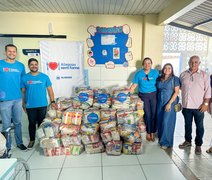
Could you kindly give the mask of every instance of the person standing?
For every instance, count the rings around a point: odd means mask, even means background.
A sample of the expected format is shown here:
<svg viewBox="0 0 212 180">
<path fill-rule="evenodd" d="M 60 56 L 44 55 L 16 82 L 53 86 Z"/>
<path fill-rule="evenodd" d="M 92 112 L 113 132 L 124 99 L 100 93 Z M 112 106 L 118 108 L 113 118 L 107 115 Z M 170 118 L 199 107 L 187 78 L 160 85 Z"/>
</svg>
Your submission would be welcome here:
<svg viewBox="0 0 212 180">
<path fill-rule="evenodd" d="M 184 117 L 185 123 L 185 141 L 181 144 L 179 146 L 180 149 L 183 149 L 192 145 L 191 143 L 192 139 L 192 124 L 193 118 L 196 125 L 196 132 L 195 145 L 196 143 L 195 152 L 198 155 L 202 154 L 201 153 L 201 146 L 203 143 L 204 127 L 203 122 L 204 116 L 204 112 L 208 110 L 209 103 L 211 96 L 210 79 L 209 75 L 205 72 L 199 69 L 200 62 L 200 58 L 197 56 L 192 56 L 189 60 L 189 69 L 181 73 L 180 77 L 182 96 L 182 105 L 183 109 L 182 112 Z"/>
<path fill-rule="evenodd" d="M 17 54 L 17 48 L 14 44 L 9 44 L 5 46 L 5 51 L 6 59 L 0 60 L 0 113 L 2 117 L 2 131 L 5 132 L 11 127 L 11 119 L 13 120 L 14 128 L 15 140 L 18 148 L 24 151 L 28 149 L 23 145 L 22 134 L 22 122 L 21 124 L 22 116 L 22 109 L 21 92 L 21 88 L 20 86 L 21 82 L 21 78 L 25 73 L 25 69 L 24 65 L 20 62 L 16 60 Z M 11 136 L 9 136 L 9 138 L 7 142 L 7 149 L 10 150 L 11 148 Z"/>
<path fill-rule="evenodd" d="M 179 91 L 180 83 L 179 78 L 174 75 L 173 68 L 172 64 L 168 63 L 163 67 L 161 76 L 158 79 L 156 84 L 157 88 L 157 116 L 158 135 L 159 143 L 162 149 L 166 149 L 173 146 L 174 133 L 176 121 L 176 113 L 174 108 L 175 104 L 177 104 L 179 100 L 177 97 L 179 93 Z"/>
<path fill-rule="evenodd" d="M 136 87 L 138 86 L 139 96 L 144 103 L 144 118 L 146 126 L 146 132 L 147 130 L 146 139 L 149 141 L 155 141 L 156 123 L 156 117 L 155 119 L 156 111 L 156 102 L 157 98 L 156 87 L 156 79 L 158 78 L 159 74 L 157 70 L 152 69 L 152 61 L 149 57 L 145 57 L 142 64 L 143 65 L 143 69 L 139 70 L 135 75 L 133 81 L 132 80 L 133 83 L 130 88 L 130 92 L 133 93 Z"/>
<path fill-rule="evenodd" d="M 46 115 L 47 107 L 48 104 L 46 92 L 47 89 L 49 97 L 51 104 L 51 106 L 56 109 L 57 107 L 54 100 L 54 93 L 52 88 L 52 84 L 48 76 L 45 74 L 38 71 L 38 67 L 39 65 L 37 59 L 32 58 L 28 60 L 28 65 L 30 72 L 26 74 L 22 77 L 22 83 L 21 87 L 22 87 L 23 109 L 27 114 L 29 122 L 28 130 L 29 130 L 30 141 L 28 145 L 28 149 L 29 149 L 33 148 L 35 141 L 36 127 L 36 123 L 38 126 L 39 127 Z"/>
</svg>

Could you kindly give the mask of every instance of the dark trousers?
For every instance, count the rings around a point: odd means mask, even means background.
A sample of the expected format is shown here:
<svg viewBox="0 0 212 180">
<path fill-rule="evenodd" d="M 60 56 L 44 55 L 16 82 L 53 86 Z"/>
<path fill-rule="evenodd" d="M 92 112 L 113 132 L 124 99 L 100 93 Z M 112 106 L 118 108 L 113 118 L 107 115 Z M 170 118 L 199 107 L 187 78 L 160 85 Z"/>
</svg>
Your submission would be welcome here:
<svg viewBox="0 0 212 180">
<path fill-rule="evenodd" d="M 139 96 L 144 103 L 144 118 L 146 126 L 146 130 L 148 134 L 153 133 L 157 132 L 156 131 L 156 108 L 157 100 L 157 96 L 156 92 L 151 92 L 153 93 L 139 93 Z"/>
<path fill-rule="evenodd" d="M 28 108 L 26 109 L 29 122 L 28 130 L 29 130 L 30 141 L 34 141 L 35 140 L 36 128 L 36 122 L 38 126 L 39 127 L 46 115 L 47 107 L 39 107 L 37 108 Z"/>
<path fill-rule="evenodd" d="M 198 110 L 200 109 L 191 109 L 183 108 L 182 112 L 185 120 L 185 140 L 189 142 L 191 142 L 192 138 L 192 126 L 193 118 L 196 125 L 196 134 L 195 143 L 197 146 L 201 146 L 203 144 L 203 140 L 202 140 L 204 132 L 203 120 L 204 118 L 204 113 L 202 113 Z"/>
</svg>

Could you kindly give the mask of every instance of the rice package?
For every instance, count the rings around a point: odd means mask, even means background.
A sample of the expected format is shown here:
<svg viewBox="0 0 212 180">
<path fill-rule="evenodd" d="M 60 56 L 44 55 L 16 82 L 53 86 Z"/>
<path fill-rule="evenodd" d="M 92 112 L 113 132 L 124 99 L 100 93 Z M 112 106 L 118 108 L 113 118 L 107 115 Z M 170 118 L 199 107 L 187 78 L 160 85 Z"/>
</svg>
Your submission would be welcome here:
<svg viewBox="0 0 212 180">
<path fill-rule="evenodd" d="M 63 114 L 62 121 L 64 124 L 68 124 L 81 125 L 82 118 L 82 114 L 83 114 L 82 110 L 78 109 L 67 109 Z"/>
<path fill-rule="evenodd" d="M 82 141 L 84 145 L 85 143 L 85 145 L 99 142 L 100 138 L 99 140 L 99 134 L 97 133 L 98 134 L 94 134 L 86 135 L 87 134 L 82 135 Z"/>
<path fill-rule="evenodd" d="M 106 146 L 106 151 L 107 155 L 115 155 L 113 156 L 121 155 L 122 145 L 122 141 L 111 141 L 107 143 Z"/>
<path fill-rule="evenodd" d="M 112 121 L 116 120 L 116 110 L 114 109 L 101 109 L 100 112 L 100 121 Z"/>
<path fill-rule="evenodd" d="M 81 127 L 81 133 L 84 134 L 96 134 L 98 132 L 99 128 L 99 124 L 97 123 L 92 124 L 88 123 L 89 124 L 82 124 Z"/>
<path fill-rule="evenodd" d="M 129 155 L 137 155 L 142 153 L 142 147 L 141 143 L 135 143 L 131 144 L 129 143 L 124 143 L 123 146 L 123 153 Z"/>
<path fill-rule="evenodd" d="M 129 109 L 130 101 L 130 93 L 128 88 L 124 88 L 120 89 L 117 89 L 113 90 L 112 97 L 112 108 L 115 109 Z"/>
<path fill-rule="evenodd" d="M 107 89 L 95 89 L 93 90 L 94 94 L 94 100 L 93 107 L 100 108 L 109 108 L 111 106 L 111 102 L 112 100 L 110 95 Z"/>
<path fill-rule="evenodd" d="M 99 122 L 100 120 L 100 111 L 97 109 L 92 108 L 90 109 L 84 110 L 83 123 L 84 124 L 91 123 L 89 124 L 94 124 Z"/>
<path fill-rule="evenodd" d="M 85 149 L 86 153 L 90 154 L 99 153 L 103 152 L 104 151 L 104 147 L 101 141 L 98 142 L 93 144 L 89 144 L 85 145 Z"/>
</svg>

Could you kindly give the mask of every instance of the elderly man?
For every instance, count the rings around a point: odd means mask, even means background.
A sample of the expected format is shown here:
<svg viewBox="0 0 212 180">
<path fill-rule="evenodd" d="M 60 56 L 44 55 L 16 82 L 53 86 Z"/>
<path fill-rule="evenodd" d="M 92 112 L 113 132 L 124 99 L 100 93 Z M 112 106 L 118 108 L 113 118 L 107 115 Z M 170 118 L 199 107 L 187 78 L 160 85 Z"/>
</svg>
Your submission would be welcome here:
<svg viewBox="0 0 212 180">
<path fill-rule="evenodd" d="M 203 143 L 204 125 L 203 127 L 204 112 L 208 110 L 209 101 L 211 96 L 210 79 L 209 75 L 205 72 L 199 69 L 200 62 L 200 58 L 197 56 L 191 56 L 189 62 L 189 69 L 181 73 L 180 78 L 181 83 L 182 99 L 182 104 L 183 108 L 182 112 L 185 120 L 185 142 L 179 145 L 179 149 L 183 149 L 192 145 L 191 143 L 192 137 L 192 125 L 193 117 L 196 125 L 196 132 L 195 145 L 196 143 L 195 152 L 198 155 L 202 154 L 201 153 L 201 146 Z"/>
</svg>

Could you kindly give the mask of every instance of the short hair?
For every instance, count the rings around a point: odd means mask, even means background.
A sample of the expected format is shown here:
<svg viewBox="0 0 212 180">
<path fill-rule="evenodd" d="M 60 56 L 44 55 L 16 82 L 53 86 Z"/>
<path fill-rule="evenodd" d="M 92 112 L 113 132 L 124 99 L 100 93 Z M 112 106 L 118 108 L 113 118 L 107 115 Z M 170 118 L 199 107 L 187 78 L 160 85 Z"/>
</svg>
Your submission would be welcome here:
<svg viewBox="0 0 212 180">
<path fill-rule="evenodd" d="M 38 60 L 34 58 L 30 58 L 28 61 L 28 67 L 32 61 L 34 61 L 38 63 Z"/>
<path fill-rule="evenodd" d="M 142 65 L 144 65 L 144 63 L 147 59 L 148 60 L 151 62 L 152 65 L 152 59 L 148 57 L 147 57 L 143 59 Z"/>
<path fill-rule="evenodd" d="M 195 58 L 199 59 L 200 62 L 200 57 L 196 55 L 194 55 L 190 57 L 189 62 L 189 63 Z"/>
<path fill-rule="evenodd" d="M 7 48 L 10 47 L 14 47 L 16 50 L 17 52 L 17 47 L 15 45 L 11 44 L 7 44 L 5 47 L 5 51 L 7 51 Z"/>
</svg>

